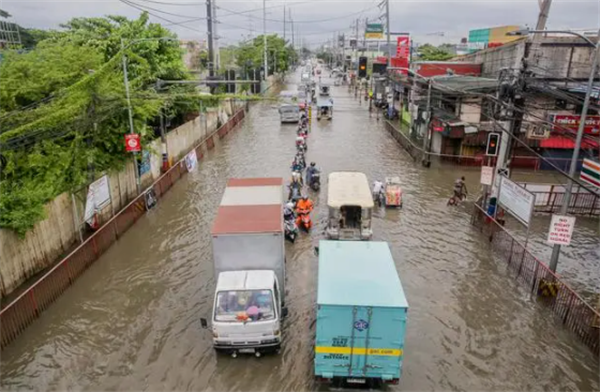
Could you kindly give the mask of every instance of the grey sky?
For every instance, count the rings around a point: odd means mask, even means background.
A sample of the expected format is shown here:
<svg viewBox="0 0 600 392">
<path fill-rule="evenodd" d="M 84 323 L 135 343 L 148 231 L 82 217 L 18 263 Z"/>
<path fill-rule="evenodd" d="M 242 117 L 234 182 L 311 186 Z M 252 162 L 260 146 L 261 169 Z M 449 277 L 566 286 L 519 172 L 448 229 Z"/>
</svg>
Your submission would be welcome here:
<svg viewBox="0 0 600 392">
<path fill-rule="evenodd" d="M 438 44 L 445 42 L 458 42 L 461 37 L 467 37 L 469 29 L 508 25 L 535 25 L 538 12 L 538 0 L 504 1 L 488 0 L 455 1 L 407 0 L 390 0 L 392 31 L 409 31 L 417 41 Z M 287 4 L 287 9 L 291 9 L 297 34 L 313 45 L 326 42 L 337 30 L 350 34 L 350 26 L 358 17 L 374 19 L 380 15 L 377 5 L 380 0 L 309 0 L 267 0 L 268 14 L 267 31 L 283 33 L 283 3 Z M 140 11 L 117 0 L 0 0 L 1 7 L 13 15 L 13 20 L 25 27 L 54 28 L 73 17 L 80 16 L 100 16 L 108 14 L 119 14 L 135 18 Z M 262 9 L 239 16 L 228 11 L 241 12 L 262 8 L 262 1 L 215 0 L 222 9 L 218 10 L 218 33 L 224 43 L 231 43 L 251 34 L 259 34 L 262 30 Z M 554 0 L 548 24 L 549 29 L 597 29 L 600 24 L 600 0 Z M 207 16 L 204 0 L 127 0 L 144 7 L 149 7 L 177 15 L 170 15 L 151 10 L 150 12 L 175 22 L 179 22 Z M 206 24 L 204 19 L 183 24 L 188 27 L 168 26 L 181 37 L 191 39 L 205 37 Z M 169 24 L 165 21 L 152 16 L 153 21 Z M 432 33 L 443 32 L 445 36 L 441 37 Z M 310 23 L 303 21 L 320 21 Z M 288 23 L 288 37 L 290 32 Z"/>
</svg>

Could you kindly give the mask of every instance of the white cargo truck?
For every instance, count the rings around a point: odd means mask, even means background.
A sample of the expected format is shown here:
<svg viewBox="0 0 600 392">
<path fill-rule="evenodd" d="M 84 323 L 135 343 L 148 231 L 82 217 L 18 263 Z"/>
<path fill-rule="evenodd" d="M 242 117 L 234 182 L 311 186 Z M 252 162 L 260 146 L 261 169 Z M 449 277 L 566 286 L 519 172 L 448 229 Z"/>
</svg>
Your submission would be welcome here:
<svg viewBox="0 0 600 392">
<path fill-rule="evenodd" d="M 264 352 L 279 351 L 281 344 L 281 320 L 287 314 L 287 309 L 283 307 L 285 291 L 285 259 L 284 236 L 282 208 L 283 204 L 283 178 L 248 178 L 246 179 L 230 179 L 223 195 L 212 230 L 212 236 L 214 271 L 217 282 L 212 313 L 212 325 L 213 341 L 215 350 L 225 352 L 235 357 L 240 353 L 250 353 L 259 356 Z M 208 320 L 202 319 L 202 326 L 208 328 Z"/>
</svg>

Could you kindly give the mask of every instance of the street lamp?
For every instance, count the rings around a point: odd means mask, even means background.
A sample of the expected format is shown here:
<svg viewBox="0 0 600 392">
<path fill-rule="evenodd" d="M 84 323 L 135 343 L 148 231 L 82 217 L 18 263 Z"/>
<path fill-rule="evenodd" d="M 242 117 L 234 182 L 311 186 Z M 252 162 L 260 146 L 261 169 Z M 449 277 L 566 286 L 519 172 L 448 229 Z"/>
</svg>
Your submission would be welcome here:
<svg viewBox="0 0 600 392">
<path fill-rule="evenodd" d="M 562 33 L 577 36 L 587 42 L 590 46 L 595 48 L 593 55 L 592 64 L 585 97 L 580 117 L 575 147 L 573 153 L 570 165 L 569 175 L 567 179 L 567 185 L 560 211 L 560 215 L 566 215 L 568 211 L 568 207 L 570 203 L 572 193 L 573 183 L 572 179 L 575 175 L 586 119 L 591 95 L 593 87 L 593 83 L 600 53 L 600 29 L 598 32 L 598 37 L 595 43 L 585 36 L 576 32 L 564 30 L 532 30 L 526 29 L 507 33 L 507 35 L 515 36 L 518 35 L 526 35 L 540 33 Z M 554 244 L 549 267 L 554 273 L 556 270 L 561 246 Z"/>
<path fill-rule="evenodd" d="M 176 39 L 169 37 L 159 37 L 155 38 L 145 38 L 129 40 L 126 47 L 123 37 L 120 41 L 121 42 L 122 64 L 124 76 L 124 81 L 128 111 L 130 134 L 135 134 L 134 127 L 131 101 L 128 77 L 127 60 L 125 49 L 134 44 L 135 43 L 150 41 L 176 41 Z M 139 166 L 137 158 L 136 159 L 137 152 L 134 152 L 136 187 L 138 195 L 141 191 L 141 180 L 139 172 Z"/>
</svg>

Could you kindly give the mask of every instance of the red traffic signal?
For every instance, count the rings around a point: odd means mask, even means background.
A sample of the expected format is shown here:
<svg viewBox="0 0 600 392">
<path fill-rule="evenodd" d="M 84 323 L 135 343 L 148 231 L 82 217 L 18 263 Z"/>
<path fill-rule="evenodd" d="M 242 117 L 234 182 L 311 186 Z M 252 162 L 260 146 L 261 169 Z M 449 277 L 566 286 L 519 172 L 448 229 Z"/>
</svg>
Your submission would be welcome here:
<svg viewBox="0 0 600 392">
<path fill-rule="evenodd" d="M 498 154 L 498 149 L 500 137 L 500 133 L 489 133 L 488 136 L 487 144 L 486 149 L 486 155 L 489 156 L 497 156 Z"/>
</svg>

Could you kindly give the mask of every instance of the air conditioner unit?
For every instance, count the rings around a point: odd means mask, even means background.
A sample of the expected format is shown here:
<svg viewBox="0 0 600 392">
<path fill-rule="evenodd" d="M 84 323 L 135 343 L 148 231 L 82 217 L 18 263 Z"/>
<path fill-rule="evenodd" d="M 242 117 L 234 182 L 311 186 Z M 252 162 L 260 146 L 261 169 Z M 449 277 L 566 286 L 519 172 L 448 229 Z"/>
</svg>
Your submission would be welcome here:
<svg viewBox="0 0 600 392">
<path fill-rule="evenodd" d="M 526 125 L 527 127 L 526 134 L 528 139 L 536 139 L 540 140 L 544 139 L 548 139 L 550 135 L 550 130 L 546 124 L 538 123 L 530 123 Z"/>
</svg>

